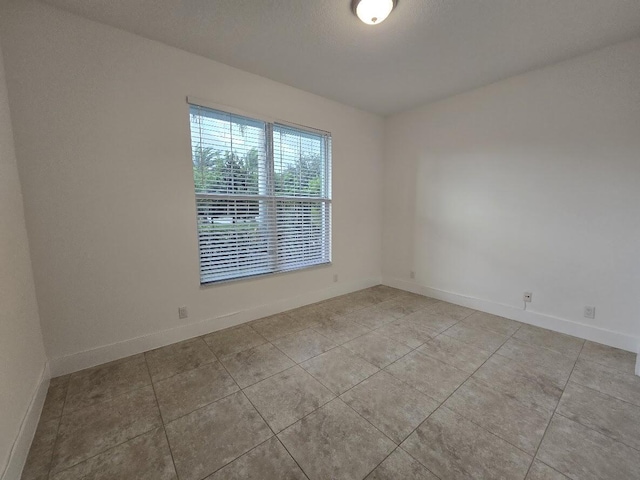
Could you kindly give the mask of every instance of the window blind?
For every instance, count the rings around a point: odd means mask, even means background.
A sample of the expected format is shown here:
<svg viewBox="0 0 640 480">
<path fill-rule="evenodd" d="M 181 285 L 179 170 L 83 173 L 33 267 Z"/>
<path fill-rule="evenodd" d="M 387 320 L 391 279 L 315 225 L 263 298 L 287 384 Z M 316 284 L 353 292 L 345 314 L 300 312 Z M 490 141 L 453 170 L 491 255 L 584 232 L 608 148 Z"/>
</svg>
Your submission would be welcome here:
<svg viewBox="0 0 640 480">
<path fill-rule="evenodd" d="M 200 259 L 200 277 L 203 284 L 257 275 L 293 270 L 330 262 L 331 256 L 331 196 L 330 187 L 331 139 L 329 134 L 275 123 L 269 123 L 196 105 L 190 105 L 190 124 Z"/>
</svg>

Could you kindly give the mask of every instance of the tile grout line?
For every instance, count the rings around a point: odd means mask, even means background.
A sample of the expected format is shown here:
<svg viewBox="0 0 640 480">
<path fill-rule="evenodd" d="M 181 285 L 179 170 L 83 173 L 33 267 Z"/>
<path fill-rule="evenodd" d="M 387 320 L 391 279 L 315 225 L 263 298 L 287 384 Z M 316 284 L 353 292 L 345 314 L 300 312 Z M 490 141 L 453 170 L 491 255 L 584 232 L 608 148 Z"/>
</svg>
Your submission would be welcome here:
<svg viewBox="0 0 640 480">
<path fill-rule="evenodd" d="M 379 369 L 373 374 L 368 376 L 359 382 L 350 387 L 350 388 L 339 394 L 335 394 L 335 392 L 328 387 L 319 379 L 314 376 L 303 367 L 301 367 L 304 371 L 310 375 L 323 386 L 336 395 L 335 397 L 321 406 L 315 409 L 304 416 L 297 420 L 292 424 L 283 429 L 280 433 L 285 430 L 292 426 L 313 413 L 317 412 L 321 408 L 332 401 L 338 399 L 349 408 L 357 415 L 368 423 L 385 437 L 389 439 L 395 446 L 394 448 L 374 469 L 378 466 L 399 447 L 395 440 L 391 438 L 384 432 L 379 429 L 379 428 L 357 411 L 341 398 L 344 394 L 352 390 L 375 375 L 383 371 L 385 367 L 399 360 L 407 355 L 411 353 L 419 347 L 416 347 L 416 349 L 412 349 L 408 352 L 384 367 L 380 368 L 374 365 L 373 366 Z M 432 399 L 429 396 L 417 390 L 409 385 L 407 385 L 408 387 L 422 395 L 426 396 L 426 397 Z M 334 349 L 339 347 L 343 345 L 338 345 L 340 346 L 334 348 Z M 419 345 L 422 346 L 423 344 Z"/>
<path fill-rule="evenodd" d="M 277 435 L 259 411 L 251 401 L 244 391 L 223 364 L 218 357 L 209 346 L 207 343 L 207 345 L 210 349 L 223 368 L 224 368 L 226 373 L 230 376 L 236 385 L 239 389 L 239 392 L 241 392 L 254 409 L 262 419 L 263 421 L 271 431 L 273 435 L 263 442 L 255 446 L 251 449 L 239 456 L 235 458 L 229 462 L 213 472 L 212 472 L 206 476 L 211 475 L 228 465 L 232 463 L 243 456 L 272 438 L 275 437 L 287 452 L 306 477 L 309 478 L 304 469 L 300 466 L 298 462 L 289 451 L 286 447 L 280 440 Z M 297 366 L 297 364 L 287 369 L 283 370 L 284 371 Z M 253 384 L 244 388 L 246 388 L 261 382 L 257 382 Z M 267 339 L 267 343 L 272 344 Z M 268 377 L 262 380 L 266 380 Z M 238 393 L 237 391 L 233 393 Z M 282 372 L 277 373 L 283 373 Z M 214 403 L 216 402 L 211 402 Z"/>
<path fill-rule="evenodd" d="M 583 384 L 575 380 L 571 380 L 570 377 L 565 386 L 568 386 L 570 382 L 581 387 L 615 400 L 619 401 L 636 408 L 640 409 L 640 405 L 628 401 L 614 396 L 607 393 Z"/>
<path fill-rule="evenodd" d="M 146 355 L 144 355 L 144 359 L 147 370 L 151 384 L 152 389 L 158 413 L 160 417 L 161 427 L 163 431 L 164 435 L 169 451 L 176 476 L 178 480 L 180 478 L 171 446 L 166 430 L 165 425 L 164 417 L 160 408 L 159 402 L 153 381 L 153 379 L 147 359 Z"/>
<path fill-rule="evenodd" d="M 528 475 L 534 463 L 537 458 L 539 451 L 543 443 L 549 428 L 551 424 L 556 413 L 558 407 L 564 395 L 564 387 L 563 392 L 557 402 L 549 421 L 541 438 L 535 453 L 527 471 L 526 475 Z M 577 356 L 571 371 L 565 384 L 565 389 L 572 375 L 581 353 L 585 345 L 586 341 L 583 341 L 580 351 Z M 564 475 L 564 473 L 560 472 L 561 473 Z"/>
<path fill-rule="evenodd" d="M 415 460 L 430 471 L 431 471 L 428 466 L 424 464 L 419 460 L 412 456 L 411 454 L 401 447 L 402 443 L 403 443 L 430 418 L 433 413 L 434 413 L 442 407 L 443 407 L 445 402 L 452 396 L 482 367 L 501 347 L 500 347 L 492 354 L 479 366 L 474 371 L 474 372 L 469 375 L 465 381 L 460 384 L 449 396 L 443 400 L 433 412 L 428 416 L 415 428 L 407 435 L 399 447 L 400 448 L 412 458 Z M 483 427 L 476 425 L 477 426 L 488 433 L 503 441 L 510 444 L 511 443 L 507 442 L 503 439 L 495 434 L 494 434 Z M 501 346 L 505 343 L 520 329 L 522 325 L 518 328 L 518 329 L 511 334 L 503 343 Z M 469 421 L 467 418 L 461 415 L 456 412 L 454 412 Z M 513 446 L 515 447 L 513 448 L 519 448 L 517 447 Z M 475 426 L 475 422 L 470 422 L 474 423 Z"/>
<path fill-rule="evenodd" d="M 291 453 L 284 444 L 278 437 L 278 433 L 282 432 L 284 429 L 277 433 L 274 430 L 271 426 L 266 420 L 262 414 L 242 389 L 241 391 L 242 393 L 249 402 L 256 412 L 261 417 L 263 421 L 271 431 L 274 434 L 269 438 L 276 438 L 278 442 L 282 445 L 293 460 L 307 478 L 309 478 L 308 476 L 302 467 Z M 231 463 L 241 457 L 236 457 Z M 320 408 L 322 407 L 318 407 L 318 410 Z M 297 423 L 298 419 L 297 421 L 293 423 Z M 314 412 L 316 411 L 317 409 L 315 409 Z M 288 426 L 284 428 L 288 428 Z M 327 401 L 325 404 L 328 403 Z"/>
<path fill-rule="evenodd" d="M 442 402 L 443 403 L 439 403 L 437 407 L 433 409 L 433 410 L 424 420 L 419 423 L 417 427 L 416 427 L 408 433 L 400 443 L 396 445 L 396 446 L 386 457 L 382 459 L 383 460 L 371 470 L 367 475 L 367 476 L 372 474 L 371 473 L 375 471 L 375 469 L 379 467 L 388 458 L 397 450 L 400 449 L 430 473 L 435 477 L 440 480 L 440 477 L 433 472 L 432 473 L 431 469 L 415 458 L 408 452 L 400 446 L 417 430 L 420 426 L 421 425 L 428 420 L 430 416 L 444 404 L 449 397 Z M 374 373 L 376 376 L 380 371 L 384 371 L 383 370 L 394 378 L 413 390 L 414 390 L 423 395 L 435 401 L 435 402 L 439 402 L 437 400 L 430 396 L 425 393 L 424 393 L 410 385 L 403 380 L 399 378 L 383 369 L 394 363 L 400 360 L 410 354 L 416 351 L 420 348 L 441 335 L 446 330 L 461 322 L 475 313 L 475 310 L 462 320 L 459 320 L 455 323 L 441 332 L 436 335 L 429 340 L 429 342 L 425 342 L 421 344 L 409 352 L 378 371 L 378 372 Z M 354 388 L 359 384 L 352 386 L 349 390 L 348 390 L 343 393 L 342 395 L 343 395 Z M 460 384 L 456 389 L 456 390 L 462 386 L 462 384 Z M 456 320 L 453 318 L 449 317 L 447 317 L 453 319 L 451 320 Z M 367 377 L 367 379 L 372 377 L 373 375 L 370 376 L 371 377 Z M 446 364 L 446 365 L 451 366 L 453 365 Z M 421 353 L 423 352 L 419 352 L 417 353 Z M 454 391 L 451 395 L 453 395 Z M 417 310 L 420 311 L 422 310 Z M 404 316 L 406 317 L 407 315 Z M 441 362 L 444 363 L 446 362 Z"/>
<path fill-rule="evenodd" d="M 279 443 L 285 450 L 296 464 L 308 480 L 309 479 L 311 478 L 299 463 L 298 461 L 278 436 L 276 433 L 275 437 Z M 285 430 L 284 428 L 281 432 Z"/>
<path fill-rule="evenodd" d="M 189 415 L 190 414 L 203 409 L 210 406 L 235 394 L 239 393 L 242 389 L 239 389 L 215 400 L 207 403 L 207 404 L 198 407 L 186 413 L 179 416 L 174 419 L 169 420 L 165 422 L 163 418 L 163 426 L 167 426 L 172 423 Z"/>
<path fill-rule="evenodd" d="M 59 471 L 54 474 L 55 475 L 65 472 L 83 463 L 93 459 L 101 455 L 111 451 L 125 444 L 149 433 L 159 429 L 163 427 L 161 424 L 149 430 L 136 435 L 124 441 L 114 445 L 74 464 Z"/>
<path fill-rule="evenodd" d="M 274 434 L 265 441 L 269 440 L 275 437 L 275 438 L 282 446 L 287 452 L 291 458 L 306 477 L 309 478 L 309 477 L 302 467 L 291 453 L 284 443 L 278 438 L 278 434 L 275 431 L 263 416 L 253 403 L 246 393 L 243 390 L 242 393 L 245 397 L 262 420 L 269 429 Z M 241 457 L 237 457 L 227 464 L 228 465 L 231 463 L 236 461 L 236 460 Z"/>
<path fill-rule="evenodd" d="M 640 452 L 640 448 L 629 445 L 623 441 L 612 437 L 607 434 L 593 428 L 580 422 L 580 421 L 570 418 L 564 414 L 560 412 L 555 412 L 555 415 L 563 418 L 569 421 L 577 424 L 591 431 L 599 434 L 606 437 L 615 442 L 637 451 Z"/>
<path fill-rule="evenodd" d="M 165 348 L 170 347 L 179 343 L 183 343 L 190 342 L 196 343 L 195 340 L 201 340 L 206 346 L 208 351 L 213 354 L 213 360 L 199 363 L 195 366 L 184 370 L 180 370 L 166 377 L 161 378 L 156 380 L 155 383 L 159 383 L 170 379 L 182 374 L 199 368 L 214 363 L 217 359 L 204 340 L 204 336 L 209 335 L 207 334 L 198 336 L 179 342 L 154 349 L 147 351 L 141 353 L 145 356 L 145 361 L 147 361 L 147 354 L 151 352 Z M 150 371 L 150 368 L 147 363 L 149 374 L 153 383 L 154 379 Z"/>
<path fill-rule="evenodd" d="M 424 345 L 424 343 L 410 351 L 382 368 L 379 368 L 377 372 L 371 375 L 354 385 L 344 392 L 337 396 L 342 402 L 359 416 L 366 421 L 377 430 L 392 441 L 395 446 L 391 452 L 386 456 L 370 471 L 363 477 L 365 478 L 369 475 L 384 462 L 387 458 L 393 454 L 415 429 L 410 432 L 403 440 L 398 443 L 366 418 L 345 401 L 341 397 L 361 384 L 383 371 L 388 374 L 391 375 L 391 374 L 384 369 L 388 366 L 400 360 Z M 430 399 L 435 400 L 431 397 L 409 385 L 392 375 L 393 378 L 404 384 L 409 388 Z M 439 479 L 441 478 L 434 474 L 429 468 L 421 464 L 424 468 Z M 434 412 L 432 412 L 419 424 L 421 424 Z M 438 406 L 434 411 L 437 410 Z"/>
<path fill-rule="evenodd" d="M 395 452 L 398 450 L 402 451 L 415 461 L 426 470 L 436 478 L 436 479 L 441 480 L 441 478 L 424 465 L 418 461 L 407 452 L 398 445 L 380 462 L 371 470 L 365 475 L 364 480 L 370 475 Z"/>
<path fill-rule="evenodd" d="M 260 416 L 270 430 L 273 431 L 268 424 L 253 405 L 235 379 L 226 368 L 206 341 L 204 342 L 230 378 L 232 379 L 238 388 L 236 391 L 196 409 L 193 410 L 167 423 L 170 423 L 191 414 L 196 411 L 201 410 L 222 400 L 240 392 L 245 397 Z M 263 442 L 253 447 L 219 468 L 212 472 L 210 472 L 200 479 L 201 480 L 213 474 L 231 463 L 242 456 L 273 437 L 273 435 Z M 167 439 L 173 460 L 173 453 L 167 436 Z M 163 429 L 164 427 L 164 418 L 163 420 Z M 178 471 L 176 467 L 176 476 Z M 175 460 L 174 462 L 174 469 L 175 467 Z M 165 431 L 166 436 L 166 428 Z"/>
<path fill-rule="evenodd" d="M 79 408 L 65 415 L 64 412 L 69 393 L 69 387 L 73 373 L 69 375 L 69 382 L 67 385 L 67 389 L 63 403 L 62 413 L 60 417 L 52 454 L 52 459 L 48 469 L 47 478 L 51 478 L 52 474 L 57 475 L 70 469 L 80 464 L 90 460 L 102 454 L 120 446 L 126 443 L 150 432 L 157 428 L 164 427 L 163 425 L 153 428 L 112 446 L 77 462 L 57 472 L 52 472 L 53 455 L 55 454 L 55 448 L 57 445 L 59 437 L 59 430 L 64 416 L 69 416 L 85 408 L 89 408 L 104 403 L 111 401 L 122 396 L 149 386 L 150 384 L 131 389 L 123 393 L 106 400 L 103 400 L 94 404 Z M 147 374 L 149 371 L 148 366 L 146 363 L 146 357 L 143 357 L 147 368 Z M 162 425 L 162 417 L 160 414 L 161 423 Z M 151 379 L 150 373 L 149 378 L 151 382 Z M 95 367 L 101 367 L 99 365 Z"/>
</svg>

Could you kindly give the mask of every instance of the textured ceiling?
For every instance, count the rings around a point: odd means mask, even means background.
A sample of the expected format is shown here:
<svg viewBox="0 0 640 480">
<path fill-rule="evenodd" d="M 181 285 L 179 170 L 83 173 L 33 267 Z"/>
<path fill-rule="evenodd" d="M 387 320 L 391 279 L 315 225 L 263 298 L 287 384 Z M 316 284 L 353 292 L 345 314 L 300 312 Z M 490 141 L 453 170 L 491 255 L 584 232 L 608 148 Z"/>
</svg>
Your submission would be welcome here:
<svg viewBox="0 0 640 480">
<path fill-rule="evenodd" d="M 391 114 L 620 41 L 640 35 L 640 0 L 399 0 L 398 6 L 385 22 L 376 26 L 366 26 L 350 12 L 350 0 L 43 0 L 48 3 L 88 18 L 132 32 L 316 94 L 380 114 Z"/>
</svg>

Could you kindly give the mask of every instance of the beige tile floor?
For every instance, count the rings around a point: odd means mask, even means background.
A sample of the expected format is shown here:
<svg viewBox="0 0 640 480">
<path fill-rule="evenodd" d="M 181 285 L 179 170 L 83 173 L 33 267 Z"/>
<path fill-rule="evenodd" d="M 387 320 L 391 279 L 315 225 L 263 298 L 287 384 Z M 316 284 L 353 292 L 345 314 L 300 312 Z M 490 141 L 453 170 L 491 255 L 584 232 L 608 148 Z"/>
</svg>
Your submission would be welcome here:
<svg viewBox="0 0 640 480">
<path fill-rule="evenodd" d="M 528 479 L 640 479 L 640 378 L 633 375 L 635 355 L 605 346 L 383 286 L 378 286 L 61 377 L 53 379 L 23 476 L 25 480 L 125 479 L 182 480 L 261 479 Z"/>
</svg>

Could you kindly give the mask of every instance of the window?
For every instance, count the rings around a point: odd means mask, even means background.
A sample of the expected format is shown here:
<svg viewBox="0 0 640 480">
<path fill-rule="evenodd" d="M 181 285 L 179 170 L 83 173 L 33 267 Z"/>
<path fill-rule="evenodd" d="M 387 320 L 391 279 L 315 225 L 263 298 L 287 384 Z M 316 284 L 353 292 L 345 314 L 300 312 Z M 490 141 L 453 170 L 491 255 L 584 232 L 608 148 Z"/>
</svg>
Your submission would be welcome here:
<svg viewBox="0 0 640 480">
<path fill-rule="evenodd" d="M 331 214 L 330 181 L 331 138 L 328 133 L 276 123 L 271 123 L 190 104 L 190 119 L 193 171 L 195 188 L 200 259 L 200 275 L 202 284 L 271 273 L 295 270 L 331 262 L 330 218 Z"/>
</svg>

